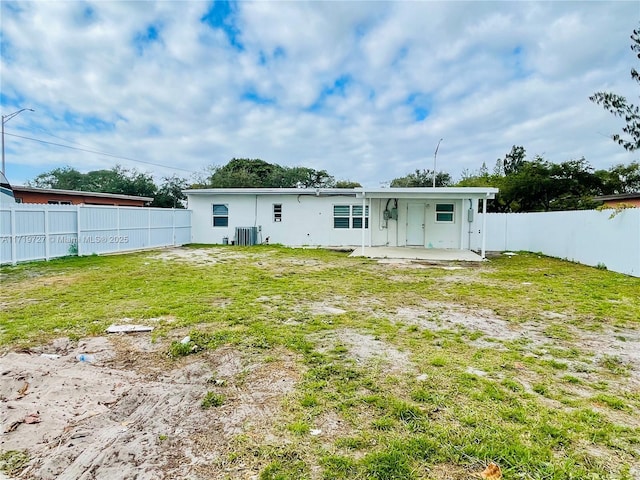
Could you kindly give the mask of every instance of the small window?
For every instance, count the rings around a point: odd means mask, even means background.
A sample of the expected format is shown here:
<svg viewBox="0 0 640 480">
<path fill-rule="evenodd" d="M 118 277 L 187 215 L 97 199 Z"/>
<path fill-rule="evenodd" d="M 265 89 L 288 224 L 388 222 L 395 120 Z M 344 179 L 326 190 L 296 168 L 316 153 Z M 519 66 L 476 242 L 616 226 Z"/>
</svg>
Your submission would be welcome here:
<svg viewBox="0 0 640 480">
<path fill-rule="evenodd" d="M 454 223 L 454 204 L 436 204 L 436 223 Z"/>
<path fill-rule="evenodd" d="M 23 203 L 23 199 L 19 197 L 15 197 L 15 202 L 18 203 Z"/>
<path fill-rule="evenodd" d="M 59 205 L 60 203 L 59 201 L 51 200 L 50 201 L 49 199 L 48 204 L 53 205 Z"/>
<path fill-rule="evenodd" d="M 213 227 L 228 227 L 228 205 L 224 204 L 213 204 Z"/>
<path fill-rule="evenodd" d="M 282 204 L 274 204 L 273 207 L 273 216 L 274 222 L 281 222 L 282 220 Z"/>
<path fill-rule="evenodd" d="M 61 201 L 60 204 L 63 205 L 72 205 L 72 202 L 70 201 Z"/>
</svg>

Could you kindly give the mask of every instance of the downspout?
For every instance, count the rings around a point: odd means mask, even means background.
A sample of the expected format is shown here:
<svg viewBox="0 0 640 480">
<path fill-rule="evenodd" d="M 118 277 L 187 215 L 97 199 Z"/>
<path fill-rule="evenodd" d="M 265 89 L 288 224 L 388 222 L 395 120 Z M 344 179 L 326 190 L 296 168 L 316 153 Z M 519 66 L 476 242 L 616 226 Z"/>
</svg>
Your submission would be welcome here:
<svg viewBox="0 0 640 480">
<path fill-rule="evenodd" d="M 257 227 L 258 206 L 258 194 L 255 195 L 254 214 L 254 227 Z"/>
<path fill-rule="evenodd" d="M 485 252 L 486 254 L 486 212 L 487 198 L 490 194 L 485 194 L 485 198 L 483 200 L 483 204 L 482 233 L 481 252 L 481 256 L 484 260 L 486 257 Z"/>
</svg>

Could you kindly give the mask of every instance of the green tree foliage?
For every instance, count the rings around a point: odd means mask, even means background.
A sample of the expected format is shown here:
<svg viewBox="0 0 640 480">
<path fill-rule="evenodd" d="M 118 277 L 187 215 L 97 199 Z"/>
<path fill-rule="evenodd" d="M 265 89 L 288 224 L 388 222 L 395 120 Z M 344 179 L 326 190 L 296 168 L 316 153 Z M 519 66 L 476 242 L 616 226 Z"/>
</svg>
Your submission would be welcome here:
<svg viewBox="0 0 640 480">
<path fill-rule="evenodd" d="M 363 186 L 358 182 L 347 180 L 340 180 L 336 182 L 335 187 L 338 188 L 343 188 L 347 189 L 352 188 L 359 188 Z"/>
<path fill-rule="evenodd" d="M 507 154 L 502 162 L 502 171 L 506 175 L 510 175 L 516 173 L 521 169 L 525 162 L 526 152 L 523 146 L 519 146 L 513 145 L 511 151 Z"/>
<path fill-rule="evenodd" d="M 465 176 L 456 186 L 498 187 L 499 192 L 494 200 L 488 204 L 488 211 L 499 212 L 524 212 L 586 209 L 595 208 L 599 204 L 592 198 L 599 195 L 633 192 L 640 188 L 640 164 L 634 162 L 629 165 L 616 165 L 607 170 L 595 171 L 585 159 L 571 160 L 556 164 L 537 156 L 532 160 L 527 160 L 524 148 L 520 146 L 514 146 L 504 159 L 499 159 L 493 173 L 489 174 L 486 168 L 482 168 L 475 174 Z"/>
<path fill-rule="evenodd" d="M 599 170 L 594 173 L 599 179 L 602 185 L 602 194 L 606 195 L 632 193 L 640 192 L 640 164 L 636 161 L 628 165 L 620 164 L 615 165 L 608 170 Z"/>
<path fill-rule="evenodd" d="M 85 185 L 85 175 L 73 168 L 68 166 L 67 167 L 57 168 L 39 175 L 32 181 L 28 183 L 35 188 L 50 188 L 68 190 L 88 190 L 82 187 Z"/>
<path fill-rule="evenodd" d="M 335 179 L 324 170 L 317 170 L 305 167 L 287 167 L 269 163 L 259 159 L 240 159 L 234 158 L 225 165 L 209 167 L 209 175 L 198 182 L 196 186 L 207 188 L 319 188 L 334 187 Z"/>
<path fill-rule="evenodd" d="M 623 135 L 617 134 L 612 135 L 612 139 L 629 151 L 634 151 L 640 149 L 640 107 L 628 102 L 624 96 L 619 95 L 609 92 L 598 92 L 588 98 L 593 102 L 601 106 L 617 117 L 624 118 L 626 126 L 622 128 Z M 631 49 L 636 57 L 640 60 L 640 29 L 634 29 L 630 37 L 632 41 L 631 45 Z M 634 81 L 640 84 L 640 74 L 635 68 L 631 68 L 631 76 Z"/>
<path fill-rule="evenodd" d="M 276 166 L 259 159 L 238 159 L 234 158 L 223 167 L 214 167 L 207 186 L 214 188 L 248 188 L 253 187 L 258 188 L 271 186 L 275 179 L 279 177 L 281 173 Z"/>
<path fill-rule="evenodd" d="M 158 189 L 153 201 L 151 204 L 152 207 L 173 208 L 185 208 L 185 204 L 183 202 L 188 198 L 182 192 L 190 186 L 186 179 L 174 175 L 170 177 L 163 177 L 163 182 Z"/>
<path fill-rule="evenodd" d="M 284 187 L 311 188 L 329 188 L 335 186 L 335 180 L 333 176 L 329 175 L 326 170 L 317 170 L 305 167 L 281 167 L 285 173 L 282 185 Z"/>
<path fill-rule="evenodd" d="M 181 201 L 185 198 L 180 189 L 187 187 L 187 180 L 176 177 L 165 178 L 162 186 L 158 188 L 150 174 L 140 172 L 134 169 L 127 169 L 117 166 L 110 169 L 97 170 L 83 173 L 69 166 L 61 168 L 57 168 L 37 176 L 30 184 L 38 188 L 73 190 L 150 197 L 154 198 L 153 206 L 181 207 Z"/>
<path fill-rule="evenodd" d="M 414 172 L 402 177 L 396 178 L 391 181 L 390 187 L 394 188 L 427 187 L 433 187 L 433 171 L 428 169 L 418 170 L 417 168 Z M 436 175 L 436 187 L 445 187 L 451 185 L 452 181 L 451 176 L 445 172 L 438 172 Z"/>
</svg>

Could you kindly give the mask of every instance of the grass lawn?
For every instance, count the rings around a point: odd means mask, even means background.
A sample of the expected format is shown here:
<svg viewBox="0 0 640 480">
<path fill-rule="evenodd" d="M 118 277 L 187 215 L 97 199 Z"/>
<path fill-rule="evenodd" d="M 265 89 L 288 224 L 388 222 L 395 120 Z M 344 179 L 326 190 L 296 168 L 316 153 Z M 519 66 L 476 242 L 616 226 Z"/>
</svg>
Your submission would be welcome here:
<svg viewBox="0 0 640 480">
<path fill-rule="evenodd" d="M 640 279 L 528 253 L 497 257 L 478 265 L 464 264 L 382 263 L 325 250 L 272 247 L 191 247 L 114 256 L 72 258 L 0 268 L 0 352 L 33 349 L 64 336 L 74 341 L 102 334 L 111 323 L 153 324 L 151 343 L 157 347 L 123 361 L 121 349 L 110 367 L 129 368 L 145 378 L 161 379 L 161 373 L 200 363 L 212 371 L 196 403 L 200 426 L 184 434 L 156 431 L 158 463 L 169 469 L 165 447 L 201 456 L 186 478 L 333 479 L 476 479 L 490 461 L 500 465 L 504 479 L 638 479 L 640 470 Z M 246 418 L 232 429 L 212 430 L 221 417 L 232 418 L 262 389 L 269 413 L 257 419 Z M 218 360 L 224 356 L 240 365 L 232 372 Z"/>
</svg>

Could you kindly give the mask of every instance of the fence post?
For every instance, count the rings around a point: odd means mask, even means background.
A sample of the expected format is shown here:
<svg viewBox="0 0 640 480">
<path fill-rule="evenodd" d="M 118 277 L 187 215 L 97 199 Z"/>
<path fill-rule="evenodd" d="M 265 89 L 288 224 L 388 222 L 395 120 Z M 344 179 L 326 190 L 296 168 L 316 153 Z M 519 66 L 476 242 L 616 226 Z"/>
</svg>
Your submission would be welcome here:
<svg viewBox="0 0 640 480">
<path fill-rule="evenodd" d="M 50 215 L 49 209 L 46 204 L 44 207 L 44 237 L 45 243 L 45 260 L 48 261 L 50 260 L 50 240 L 49 217 L 49 213 Z"/>
<path fill-rule="evenodd" d="M 82 249 L 81 232 L 81 211 L 82 205 L 78 204 L 77 206 L 76 204 L 76 222 L 77 244 L 77 256 L 80 256 L 84 253 L 80 250 Z"/>
<path fill-rule="evenodd" d="M 116 214 L 117 218 L 116 227 L 116 240 L 119 240 L 120 236 L 120 218 L 121 210 L 120 206 L 116 206 Z M 119 251 L 121 248 L 121 242 L 117 241 L 117 250 Z"/>
<path fill-rule="evenodd" d="M 10 207 L 10 212 L 11 234 L 11 255 L 12 263 L 14 266 L 17 262 L 16 241 L 16 218 L 15 220 L 16 213 L 16 209 Z"/>
<path fill-rule="evenodd" d="M 176 246 L 176 220 L 176 210 L 174 207 L 172 210 L 172 246 Z"/>
</svg>

